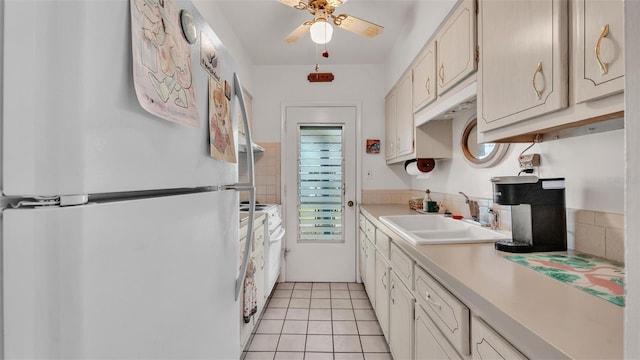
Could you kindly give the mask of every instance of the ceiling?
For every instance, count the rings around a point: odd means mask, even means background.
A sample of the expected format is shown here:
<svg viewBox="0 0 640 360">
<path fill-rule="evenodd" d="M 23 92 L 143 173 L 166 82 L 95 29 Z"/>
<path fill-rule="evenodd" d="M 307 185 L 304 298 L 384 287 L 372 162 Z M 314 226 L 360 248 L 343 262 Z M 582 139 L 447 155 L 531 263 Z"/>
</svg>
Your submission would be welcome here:
<svg viewBox="0 0 640 360">
<path fill-rule="evenodd" d="M 324 50 L 324 46 L 313 43 L 308 35 L 291 44 L 286 44 L 283 40 L 287 35 L 305 21 L 314 18 L 307 10 L 298 10 L 283 4 L 276 0 L 214 0 L 229 23 L 254 65 L 276 65 L 343 64 L 382 64 L 387 62 L 387 57 L 396 39 L 406 36 L 413 24 L 416 6 L 418 2 L 442 0 L 350 0 L 335 10 L 334 15 L 345 13 L 375 23 L 384 27 L 383 33 L 373 38 L 366 38 L 336 27 L 332 39 L 327 45 L 328 59 L 323 58 L 320 53 Z"/>
</svg>

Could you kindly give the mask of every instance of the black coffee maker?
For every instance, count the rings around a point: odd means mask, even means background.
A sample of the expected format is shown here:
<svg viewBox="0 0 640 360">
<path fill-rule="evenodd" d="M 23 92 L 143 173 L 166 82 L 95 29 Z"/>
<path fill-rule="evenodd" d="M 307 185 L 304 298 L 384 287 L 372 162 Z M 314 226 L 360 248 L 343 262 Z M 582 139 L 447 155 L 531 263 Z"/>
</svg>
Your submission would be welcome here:
<svg viewBox="0 0 640 360">
<path fill-rule="evenodd" d="M 511 206 L 512 235 L 512 241 L 500 241 L 495 243 L 495 248 L 502 251 L 519 253 L 549 251 L 565 251 L 567 247 L 567 240 L 565 198 L 565 183 L 564 178 L 539 179 L 535 176 L 507 176 L 492 178 L 493 188 L 493 199 L 496 204 Z"/>
</svg>

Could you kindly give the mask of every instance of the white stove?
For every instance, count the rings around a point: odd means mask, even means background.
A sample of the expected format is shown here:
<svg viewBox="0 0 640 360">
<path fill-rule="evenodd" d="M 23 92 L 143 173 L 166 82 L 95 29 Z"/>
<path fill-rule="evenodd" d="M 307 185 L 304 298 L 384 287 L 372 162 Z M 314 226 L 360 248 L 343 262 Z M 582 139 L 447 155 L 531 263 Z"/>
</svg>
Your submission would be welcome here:
<svg viewBox="0 0 640 360">
<path fill-rule="evenodd" d="M 262 213 L 266 215 L 265 226 L 265 239 L 264 243 L 265 249 L 265 266 L 268 271 L 265 271 L 265 281 L 266 287 L 265 292 L 265 296 L 269 296 L 275 284 L 280 273 L 282 257 L 282 243 L 285 233 L 281 212 L 281 206 L 276 204 L 256 204 L 256 213 Z M 248 212 L 249 204 L 240 204 L 240 212 Z"/>
</svg>

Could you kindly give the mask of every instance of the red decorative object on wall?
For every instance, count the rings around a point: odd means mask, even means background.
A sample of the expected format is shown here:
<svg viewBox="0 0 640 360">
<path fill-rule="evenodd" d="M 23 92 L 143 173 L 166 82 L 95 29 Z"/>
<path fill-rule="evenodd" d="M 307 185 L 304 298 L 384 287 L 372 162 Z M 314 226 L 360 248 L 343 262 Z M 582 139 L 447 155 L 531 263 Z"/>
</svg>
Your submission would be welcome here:
<svg viewBox="0 0 640 360">
<path fill-rule="evenodd" d="M 310 73 L 308 76 L 308 81 L 311 82 L 332 82 L 334 79 L 334 75 L 331 73 Z"/>
</svg>

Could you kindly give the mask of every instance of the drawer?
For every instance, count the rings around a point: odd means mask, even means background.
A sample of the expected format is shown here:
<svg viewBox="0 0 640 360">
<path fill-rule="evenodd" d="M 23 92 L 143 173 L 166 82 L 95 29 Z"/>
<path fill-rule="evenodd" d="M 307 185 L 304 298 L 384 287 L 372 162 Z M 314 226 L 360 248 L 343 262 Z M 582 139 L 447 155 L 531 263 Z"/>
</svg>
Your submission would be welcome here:
<svg viewBox="0 0 640 360">
<path fill-rule="evenodd" d="M 375 233 L 376 229 L 374 225 L 370 221 L 365 219 L 365 232 L 367 236 L 368 239 L 375 244 L 376 239 L 375 238 Z"/>
<path fill-rule="evenodd" d="M 469 346 L 470 338 L 469 309 L 421 268 L 415 265 L 415 294 L 417 301 L 423 308 L 436 325 L 459 353 L 467 356 L 470 352 Z"/>
<path fill-rule="evenodd" d="M 395 243 L 391 242 L 390 253 L 390 261 L 392 269 L 410 290 L 414 289 L 413 288 L 413 260 L 400 249 Z"/>
<path fill-rule="evenodd" d="M 515 348 L 505 339 L 490 327 L 482 320 L 478 317 L 474 315 L 472 322 L 472 332 L 473 336 L 472 343 L 472 351 L 473 359 L 528 359 Z"/>
<path fill-rule="evenodd" d="M 375 235 L 376 240 L 375 243 L 378 250 L 384 257 L 388 262 L 388 260 L 390 256 L 389 254 L 390 246 L 391 239 L 384 233 L 380 230 L 376 228 L 376 237 Z"/>
<path fill-rule="evenodd" d="M 366 221 L 367 221 L 364 215 L 362 214 L 360 214 L 359 217 L 359 228 L 363 230 L 363 232 L 366 228 Z"/>
</svg>

